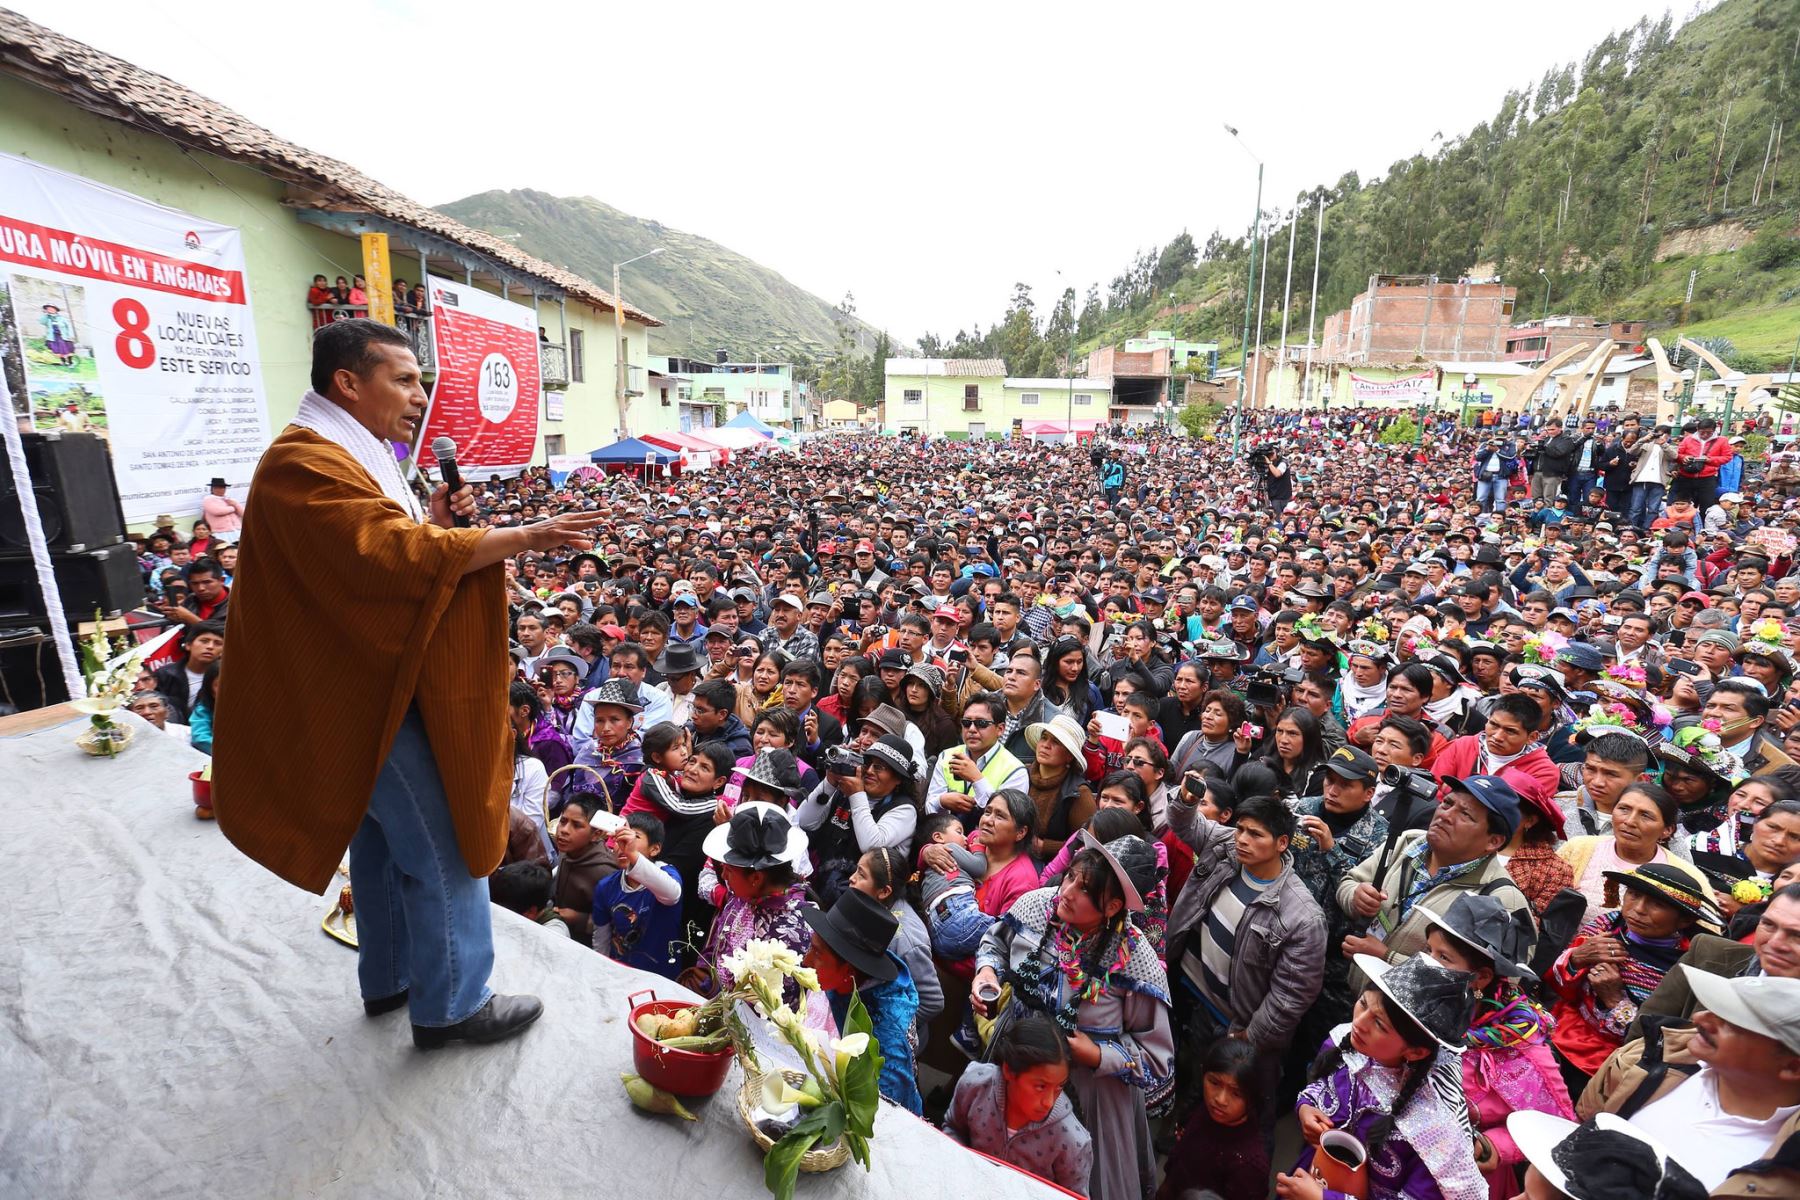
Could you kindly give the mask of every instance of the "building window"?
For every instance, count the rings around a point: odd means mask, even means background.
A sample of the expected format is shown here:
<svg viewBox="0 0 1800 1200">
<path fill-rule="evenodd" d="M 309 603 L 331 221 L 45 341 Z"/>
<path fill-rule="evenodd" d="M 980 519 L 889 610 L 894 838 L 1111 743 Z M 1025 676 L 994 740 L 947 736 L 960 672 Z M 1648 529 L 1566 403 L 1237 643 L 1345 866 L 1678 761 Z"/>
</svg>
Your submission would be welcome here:
<svg viewBox="0 0 1800 1200">
<path fill-rule="evenodd" d="M 909 406 L 917 406 L 922 404 L 922 391 L 917 389 L 905 389 L 903 392 L 903 404 Z"/>
<path fill-rule="evenodd" d="M 1091 406 L 1093 401 L 1093 396 L 1090 394 L 1076 393 L 1073 398 L 1073 404 L 1076 406 Z"/>
<path fill-rule="evenodd" d="M 1038 406 L 1040 401 L 1040 393 L 1029 392 L 1020 394 L 1020 402 L 1022 406 Z"/>
<path fill-rule="evenodd" d="M 688 402 L 692 400 L 692 389 L 690 385 L 683 384 L 677 386 L 677 399 L 682 402 Z"/>
<path fill-rule="evenodd" d="M 723 401 L 725 397 L 725 389 L 721 387 L 717 388 L 711 387 L 704 388 L 703 397 L 708 402 Z"/>
<path fill-rule="evenodd" d="M 981 407 L 981 401 L 979 385 L 965 385 L 964 392 L 964 411 L 979 411 Z"/>
<path fill-rule="evenodd" d="M 546 457 L 557 457 L 565 454 L 565 435 L 546 435 L 544 439 Z"/>
<path fill-rule="evenodd" d="M 1502 316 L 1511 316 L 1514 311 L 1515 303 L 1514 299 L 1505 299 L 1502 304 Z"/>
<path fill-rule="evenodd" d="M 579 329 L 569 329 L 567 335 L 569 343 L 568 347 L 571 382 L 585 382 L 585 363 L 583 331 Z"/>
</svg>

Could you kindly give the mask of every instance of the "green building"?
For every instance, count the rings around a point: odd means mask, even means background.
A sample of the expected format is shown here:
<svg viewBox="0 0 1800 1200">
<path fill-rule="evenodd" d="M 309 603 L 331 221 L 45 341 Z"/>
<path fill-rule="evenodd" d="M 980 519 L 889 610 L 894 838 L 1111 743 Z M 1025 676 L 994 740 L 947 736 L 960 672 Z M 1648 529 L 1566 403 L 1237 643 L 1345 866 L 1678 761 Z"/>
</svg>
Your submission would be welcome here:
<svg viewBox="0 0 1800 1200">
<path fill-rule="evenodd" d="M 619 412 L 614 298 L 594 283 L 524 253 L 508 241 L 467 227 L 405 197 L 348 166 L 287 142 L 235 112 L 179 85 L 0 8 L 0 150 L 241 230 L 271 433 L 287 424 L 307 387 L 315 314 L 307 308 L 307 288 L 315 274 L 352 276 L 363 272 L 361 234 L 387 233 L 393 276 L 416 283 L 427 273 L 492 292 L 534 310 L 539 328 L 542 393 L 535 460 L 587 452 L 630 434 L 675 430 L 676 412 L 645 401 L 648 328 L 661 323 L 626 304 L 622 310 L 627 408 Z M 432 367 L 427 319 L 415 324 L 414 344 L 429 377 Z"/>
</svg>

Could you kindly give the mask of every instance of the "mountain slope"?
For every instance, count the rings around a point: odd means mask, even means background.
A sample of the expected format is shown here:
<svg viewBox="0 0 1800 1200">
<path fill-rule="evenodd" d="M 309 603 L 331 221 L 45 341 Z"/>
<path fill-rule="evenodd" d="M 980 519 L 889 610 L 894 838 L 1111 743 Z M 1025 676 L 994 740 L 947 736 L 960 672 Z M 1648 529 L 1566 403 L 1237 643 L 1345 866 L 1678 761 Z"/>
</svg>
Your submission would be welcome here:
<svg viewBox="0 0 1800 1200">
<path fill-rule="evenodd" d="M 1304 331 L 1314 263 L 1314 206 L 1321 195 L 1326 205 L 1317 310 L 1319 318 L 1346 307 L 1373 274 L 1499 275 L 1518 288 L 1518 320 L 1548 311 L 1647 320 L 1663 338 L 1680 326 L 1734 343 L 1724 358 L 1740 369 L 1787 368 L 1800 323 L 1800 15 L 1793 0 L 1722 0 L 1676 29 L 1668 16 L 1644 19 L 1500 98 L 1490 119 L 1391 165 L 1381 179 L 1360 179 L 1354 171 L 1290 197 L 1264 197 L 1271 222 L 1257 255 L 1269 254 L 1264 339 L 1274 344 L 1287 268 L 1288 222 L 1300 221 L 1293 254 L 1293 317 Z M 1160 328 L 1226 345 L 1233 360 L 1243 331 L 1248 238 L 1217 233 L 1171 284 L 1154 247 L 1111 283 L 1104 303 L 1083 314 L 1079 337 L 1086 347 Z M 1696 272 L 1691 305 L 1685 303 L 1690 271 Z"/>
<path fill-rule="evenodd" d="M 736 361 L 768 357 L 821 359 L 838 346 L 838 308 L 798 287 L 778 273 L 712 241 L 628 214 L 589 197 L 558 197 L 525 189 L 483 192 L 439 207 L 441 211 L 469 225 L 515 240 L 520 248 L 611 288 L 611 265 L 664 246 L 667 252 L 628 267 L 621 289 L 629 302 L 666 322 L 663 328 L 651 330 L 651 345 L 656 352 L 708 357 L 721 348 Z M 875 330 L 853 318 L 856 342 L 862 350 L 875 343 Z"/>
</svg>

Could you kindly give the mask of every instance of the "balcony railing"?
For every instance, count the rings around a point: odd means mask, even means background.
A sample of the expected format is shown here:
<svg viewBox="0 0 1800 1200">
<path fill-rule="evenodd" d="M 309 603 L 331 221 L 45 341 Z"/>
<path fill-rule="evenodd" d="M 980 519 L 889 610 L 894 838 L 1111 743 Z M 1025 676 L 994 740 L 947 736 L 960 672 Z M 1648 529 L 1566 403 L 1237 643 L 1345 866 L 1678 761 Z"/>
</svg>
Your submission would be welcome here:
<svg viewBox="0 0 1800 1200">
<path fill-rule="evenodd" d="M 414 315 L 397 315 L 395 323 L 408 337 L 421 368 L 425 373 L 435 373 L 435 358 L 429 313 Z M 317 328 L 334 320 L 368 316 L 367 306 L 335 305 L 310 305 L 306 306 L 312 315 L 313 327 Z"/>
<path fill-rule="evenodd" d="M 539 342 L 541 380 L 542 386 L 547 389 L 558 390 L 566 389 L 570 383 L 569 360 L 566 347 L 560 344 L 545 342 Z"/>
</svg>

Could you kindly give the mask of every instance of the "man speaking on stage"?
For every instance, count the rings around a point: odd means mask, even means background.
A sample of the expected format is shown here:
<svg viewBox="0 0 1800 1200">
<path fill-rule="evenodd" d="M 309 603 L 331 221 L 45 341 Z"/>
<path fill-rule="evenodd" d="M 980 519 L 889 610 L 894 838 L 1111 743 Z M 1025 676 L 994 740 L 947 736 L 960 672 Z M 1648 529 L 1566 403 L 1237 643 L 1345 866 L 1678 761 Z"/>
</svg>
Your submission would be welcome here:
<svg viewBox="0 0 1800 1200">
<path fill-rule="evenodd" d="M 215 729 L 214 797 L 220 829 L 240 850 L 286 880 L 317 894 L 327 890 L 347 846 L 357 926 L 361 994 L 370 1017 L 408 1007 L 415 1045 L 430 1050 L 454 1041 L 493 1042 L 521 1031 L 543 1011 L 536 997 L 495 995 L 487 986 L 493 958 L 487 881 L 505 851 L 512 764 L 507 702 L 510 667 L 502 560 L 524 551 L 588 546 L 593 513 L 570 513 L 514 529 L 457 527 L 476 512 L 470 489 L 438 485 L 425 512 L 401 476 L 392 444 L 413 442 L 429 403 L 407 335 L 367 318 L 325 324 L 314 336 L 311 384 L 293 421 L 264 453 L 251 484 L 228 623 L 232 681 L 220 689 Z"/>
</svg>

